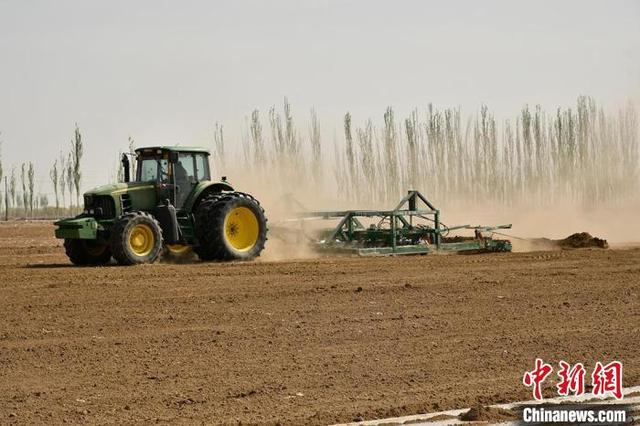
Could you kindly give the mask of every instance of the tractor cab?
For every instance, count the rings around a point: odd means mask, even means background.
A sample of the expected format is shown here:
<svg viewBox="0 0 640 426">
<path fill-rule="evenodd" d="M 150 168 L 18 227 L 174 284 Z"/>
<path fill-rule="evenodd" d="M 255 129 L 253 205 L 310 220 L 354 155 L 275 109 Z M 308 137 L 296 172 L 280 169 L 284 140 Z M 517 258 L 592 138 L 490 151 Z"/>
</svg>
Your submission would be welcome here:
<svg viewBox="0 0 640 426">
<path fill-rule="evenodd" d="M 177 209 L 181 209 L 199 183 L 212 180 L 208 162 L 209 152 L 200 148 L 166 147 L 152 147 L 135 150 L 136 162 L 134 182 L 143 183 L 153 183 L 156 187 L 157 199 L 162 200 L 168 199 Z M 127 181 L 129 166 L 129 161 L 125 154 L 123 161 L 125 181 Z"/>
</svg>

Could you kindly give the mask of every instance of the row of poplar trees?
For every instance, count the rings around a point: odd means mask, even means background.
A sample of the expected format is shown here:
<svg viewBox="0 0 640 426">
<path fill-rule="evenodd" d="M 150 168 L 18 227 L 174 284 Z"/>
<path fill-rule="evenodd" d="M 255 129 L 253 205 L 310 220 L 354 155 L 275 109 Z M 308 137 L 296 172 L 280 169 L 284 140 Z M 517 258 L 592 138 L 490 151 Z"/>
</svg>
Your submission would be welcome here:
<svg viewBox="0 0 640 426">
<path fill-rule="evenodd" d="M 0 146 L 0 201 L 0 211 L 3 206 L 5 211 L 3 216 L 9 216 L 9 212 L 17 216 L 21 207 L 23 211 L 24 217 L 34 217 L 34 210 L 48 208 L 49 201 L 46 195 L 36 193 L 36 182 L 34 165 L 31 161 L 21 163 L 19 168 L 12 166 L 10 174 L 5 175 L 5 171 L 3 167 L 2 154 Z M 66 208 L 67 204 L 66 194 L 68 193 L 69 207 L 73 207 L 73 197 L 75 193 L 76 206 L 80 206 L 80 192 L 82 176 L 81 169 L 81 163 L 83 155 L 83 140 L 81 132 L 76 123 L 70 150 L 66 153 L 61 152 L 59 158 L 55 159 L 49 173 L 50 180 L 53 184 L 56 214 L 60 214 L 60 209 Z"/>
</svg>

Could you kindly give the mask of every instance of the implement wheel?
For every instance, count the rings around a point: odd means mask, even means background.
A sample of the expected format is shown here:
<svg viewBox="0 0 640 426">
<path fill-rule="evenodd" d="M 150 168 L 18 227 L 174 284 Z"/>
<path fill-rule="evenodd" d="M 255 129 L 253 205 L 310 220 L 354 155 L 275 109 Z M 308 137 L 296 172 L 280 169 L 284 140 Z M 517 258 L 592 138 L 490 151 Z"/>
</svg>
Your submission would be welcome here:
<svg viewBox="0 0 640 426">
<path fill-rule="evenodd" d="M 113 256 L 120 265 L 130 265 L 146 263 L 153 263 L 159 256 L 162 250 L 163 244 L 162 230 L 155 218 L 147 213 L 141 212 L 135 212 L 126 214 L 118 219 L 111 229 L 111 247 Z"/>
<path fill-rule="evenodd" d="M 265 245 L 267 228 L 264 211 L 256 199 L 249 195 L 238 192 L 224 192 L 210 197 L 201 202 L 197 209 L 195 217 L 195 232 L 199 244 L 195 247 L 195 251 L 202 260 L 248 260 L 259 256 Z"/>
<path fill-rule="evenodd" d="M 65 252 L 73 264 L 78 265 L 102 265 L 107 263 L 110 261 L 112 254 L 109 245 L 92 240 L 78 239 L 65 239 L 64 244 Z"/>
</svg>

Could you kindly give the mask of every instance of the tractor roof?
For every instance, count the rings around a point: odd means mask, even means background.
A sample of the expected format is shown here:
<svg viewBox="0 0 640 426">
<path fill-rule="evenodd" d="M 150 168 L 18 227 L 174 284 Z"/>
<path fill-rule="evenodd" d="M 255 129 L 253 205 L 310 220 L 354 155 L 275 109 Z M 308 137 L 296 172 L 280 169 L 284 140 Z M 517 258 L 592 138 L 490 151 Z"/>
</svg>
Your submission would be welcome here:
<svg viewBox="0 0 640 426">
<path fill-rule="evenodd" d="M 149 147 L 144 147 L 138 148 L 134 151 L 138 153 L 143 152 L 154 151 L 158 150 L 174 152 L 194 152 L 210 154 L 209 150 L 205 148 L 201 147 L 183 146 L 151 146 Z"/>
</svg>

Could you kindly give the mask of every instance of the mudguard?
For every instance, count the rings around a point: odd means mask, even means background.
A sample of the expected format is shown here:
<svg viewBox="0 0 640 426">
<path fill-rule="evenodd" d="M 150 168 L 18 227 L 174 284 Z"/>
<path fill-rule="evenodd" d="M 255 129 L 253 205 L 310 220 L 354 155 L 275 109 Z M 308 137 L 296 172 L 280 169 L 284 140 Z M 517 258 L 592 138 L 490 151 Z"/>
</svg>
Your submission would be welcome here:
<svg viewBox="0 0 640 426">
<path fill-rule="evenodd" d="M 183 211 L 192 212 L 202 198 L 211 193 L 226 191 L 234 191 L 233 187 L 227 182 L 221 182 L 203 181 L 198 183 L 189 196 L 185 202 L 182 208 Z"/>
</svg>

